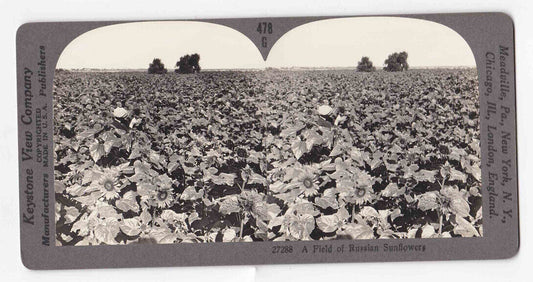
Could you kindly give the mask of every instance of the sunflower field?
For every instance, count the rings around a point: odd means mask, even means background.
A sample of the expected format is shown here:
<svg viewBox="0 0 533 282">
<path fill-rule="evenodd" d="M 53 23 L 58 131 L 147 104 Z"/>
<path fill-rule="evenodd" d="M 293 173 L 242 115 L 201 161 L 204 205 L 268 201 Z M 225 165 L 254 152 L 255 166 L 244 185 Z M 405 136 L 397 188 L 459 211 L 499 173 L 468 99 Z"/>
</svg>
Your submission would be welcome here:
<svg viewBox="0 0 533 282">
<path fill-rule="evenodd" d="M 154 75 L 137 72 L 57 72 L 54 81 L 54 144 L 56 231 L 56 245 L 105 245 L 138 243 L 227 242 L 349 239 L 474 237 L 483 235 L 480 186 L 479 105 L 477 73 L 475 69 L 432 69 L 391 73 L 383 72 L 361 73 L 345 70 L 303 70 L 231 71 Z M 121 115 L 136 122 L 124 123 L 117 119 L 117 108 Z"/>
</svg>

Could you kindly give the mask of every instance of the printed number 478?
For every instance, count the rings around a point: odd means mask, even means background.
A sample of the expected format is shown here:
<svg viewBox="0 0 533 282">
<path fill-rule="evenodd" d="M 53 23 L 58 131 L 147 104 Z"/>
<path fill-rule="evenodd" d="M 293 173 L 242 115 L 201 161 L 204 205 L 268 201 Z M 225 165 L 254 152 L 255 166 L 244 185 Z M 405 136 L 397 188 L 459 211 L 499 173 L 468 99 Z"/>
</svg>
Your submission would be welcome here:
<svg viewBox="0 0 533 282">
<path fill-rule="evenodd" d="M 272 34 L 273 30 L 272 23 L 270 22 L 261 22 L 259 23 L 258 24 L 257 29 L 256 29 L 259 34 Z M 264 35 L 261 39 L 261 45 L 264 49 L 265 48 L 268 46 L 267 37 L 265 36 Z"/>
<path fill-rule="evenodd" d="M 263 34 L 272 34 L 273 31 L 272 24 L 271 22 L 261 22 L 258 24 L 257 31 L 258 33 Z"/>
</svg>

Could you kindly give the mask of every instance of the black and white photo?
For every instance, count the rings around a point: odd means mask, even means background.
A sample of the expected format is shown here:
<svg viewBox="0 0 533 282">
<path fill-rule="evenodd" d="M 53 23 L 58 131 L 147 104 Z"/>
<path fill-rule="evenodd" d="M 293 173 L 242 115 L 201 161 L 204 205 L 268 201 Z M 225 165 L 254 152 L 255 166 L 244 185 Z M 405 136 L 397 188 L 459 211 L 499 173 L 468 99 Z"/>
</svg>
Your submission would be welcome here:
<svg viewBox="0 0 533 282">
<path fill-rule="evenodd" d="M 240 32 L 222 25 L 195 21 L 139 22 L 105 26 L 84 33 L 66 47 L 58 61 L 53 84 L 55 224 L 55 245 L 60 246 L 326 240 L 339 240 L 483 237 L 480 154 L 480 126 L 478 76 L 474 55 L 462 36 L 446 26 L 430 21 L 397 17 L 368 17 L 319 20 L 292 29 L 275 42 L 265 60 L 252 42 Z"/>
</svg>

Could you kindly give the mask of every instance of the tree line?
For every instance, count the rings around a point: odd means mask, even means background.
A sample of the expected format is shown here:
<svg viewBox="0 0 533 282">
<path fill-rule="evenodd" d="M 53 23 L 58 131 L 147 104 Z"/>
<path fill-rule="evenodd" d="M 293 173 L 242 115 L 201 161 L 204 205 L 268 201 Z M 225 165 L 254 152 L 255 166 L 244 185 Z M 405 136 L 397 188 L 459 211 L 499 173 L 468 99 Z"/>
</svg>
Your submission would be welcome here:
<svg viewBox="0 0 533 282">
<path fill-rule="evenodd" d="M 403 51 L 401 52 L 396 52 L 388 56 L 384 63 L 384 70 L 392 72 L 400 71 L 404 71 L 408 70 L 409 66 L 407 62 L 408 55 L 407 52 Z M 372 72 L 376 70 L 375 66 L 373 64 L 367 56 L 363 56 L 357 65 L 357 71 L 362 72 Z"/>
<path fill-rule="evenodd" d="M 193 54 L 188 54 L 180 57 L 175 66 L 176 67 L 175 72 L 180 74 L 195 73 L 200 72 L 201 68 L 199 64 L 200 58 L 199 54 L 195 53 Z M 392 72 L 408 70 L 409 66 L 407 62 L 408 54 L 404 51 L 400 52 L 397 52 L 390 54 L 384 63 L 384 70 Z M 154 58 L 151 64 L 149 64 L 148 73 L 153 74 L 164 74 L 168 72 L 160 58 Z M 376 69 L 369 57 L 363 56 L 357 65 L 356 69 L 360 72 L 374 72 Z"/>
<path fill-rule="evenodd" d="M 199 64 L 200 59 L 200 55 L 196 53 L 192 54 L 188 54 L 181 57 L 177 62 L 175 66 L 176 67 L 175 72 L 183 74 L 188 73 L 195 73 L 200 72 L 201 68 Z M 151 64 L 149 64 L 148 71 L 149 74 L 164 74 L 168 72 L 160 58 L 154 58 Z"/>
</svg>

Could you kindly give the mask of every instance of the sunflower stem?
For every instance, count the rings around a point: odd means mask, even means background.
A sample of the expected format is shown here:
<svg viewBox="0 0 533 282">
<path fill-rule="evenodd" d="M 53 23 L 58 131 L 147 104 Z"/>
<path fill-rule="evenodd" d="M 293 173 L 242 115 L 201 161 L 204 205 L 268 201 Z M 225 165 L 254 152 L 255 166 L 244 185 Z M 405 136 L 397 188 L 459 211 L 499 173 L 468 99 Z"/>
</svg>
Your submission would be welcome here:
<svg viewBox="0 0 533 282">
<path fill-rule="evenodd" d="M 151 214 L 152 216 L 151 227 L 155 226 L 154 225 L 155 220 L 156 218 L 156 214 L 155 199 L 152 199 L 152 210 Z"/>
<path fill-rule="evenodd" d="M 239 237 L 241 240 L 243 237 L 243 233 L 244 219 L 241 213 L 239 213 L 240 222 L 240 226 Z"/>
<path fill-rule="evenodd" d="M 155 219 L 155 207 L 152 207 L 152 216 L 151 227 L 153 227 Z"/>
<path fill-rule="evenodd" d="M 247 178 L 242 180 L 244 181 L 243 182 L 241 191 L 244 191 L 245 187 L 247 183 Z"/>
<path fill-rule="evenodd" d="M 355 223 L 355 204 L 352 204 L 352 210 L 351 214 L 352 216 L 352 220 L 351 218 L 352 223 Z"/>
<path fill-rule="evenodd" d="M 447 178 L 446 175 L 444 178 L 443 176 L 442 183 L 439 184 L 441 184 L 440 187 L 441 185 L 441 190 L 442 190 L 445 184 L 445 182 Z"/>
<path fill-rule="evenodd" d="M 439 200 L 439 208 L 438 212 L 439 220 L 439 227 L 438 232 L 439 238 L 442 234 L 443 216 L 442 205 L 443 205 L 442 201 L 439 196 L 438 198 Z M 442 192 L 443 187 L 444 187 L 447 176 L 444 176 L 441 183 L 440 184 L 440 189 Z M 440 191 L 439 192 L 440 194 Z"/>
<path fill-rule="evenodd" d="M 442 235 L 442 231 L 443 219 L 443 215 L 441 211 L 439 211 L 439 226 L 438 233 L 440 238 Z"/>
</svg>

